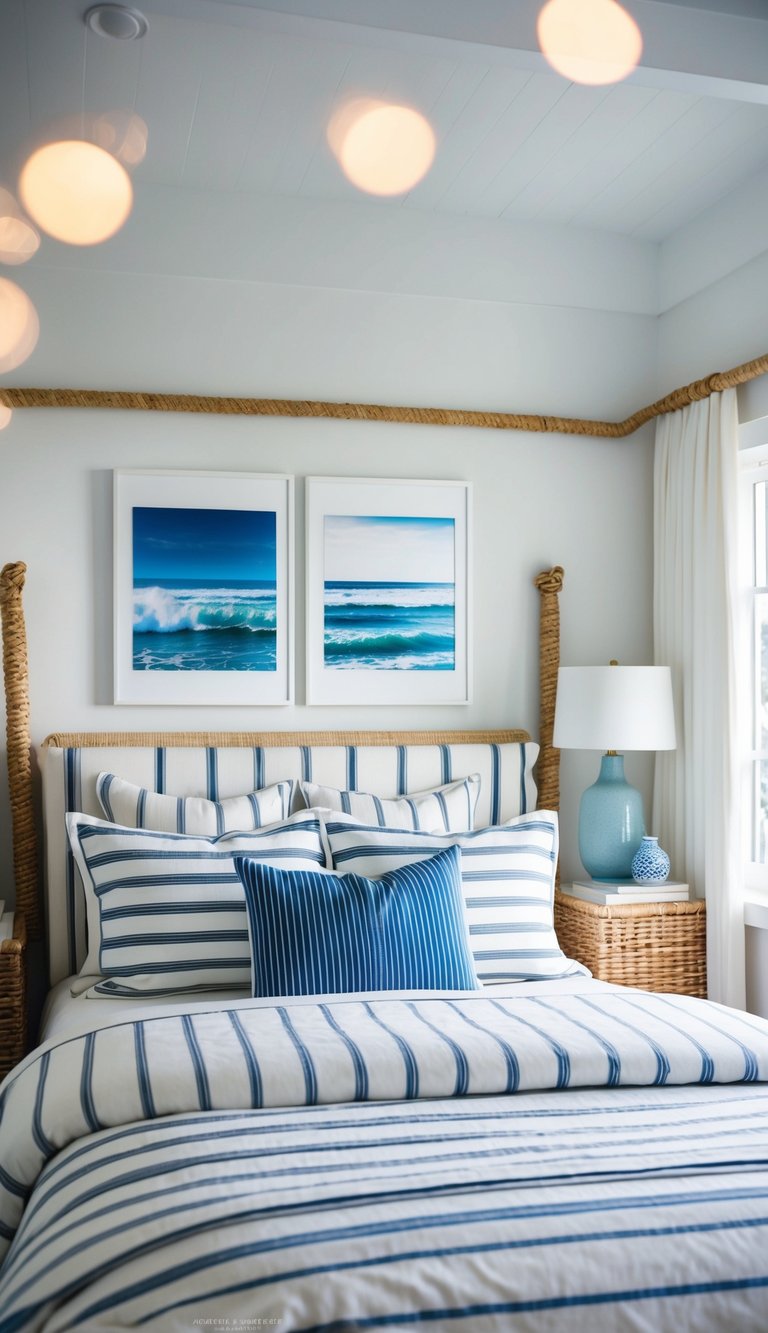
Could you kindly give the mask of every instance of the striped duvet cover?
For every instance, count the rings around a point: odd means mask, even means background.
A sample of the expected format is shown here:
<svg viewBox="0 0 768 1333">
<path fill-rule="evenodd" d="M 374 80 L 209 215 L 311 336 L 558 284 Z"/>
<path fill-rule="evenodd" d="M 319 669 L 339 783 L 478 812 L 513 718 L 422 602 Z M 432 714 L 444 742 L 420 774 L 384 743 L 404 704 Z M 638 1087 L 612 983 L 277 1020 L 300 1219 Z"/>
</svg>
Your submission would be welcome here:
<svg viewBox="0 0 768 1333">
<path fill-rule="evenodd" d="M 637 992 L 572 978 L 475 992 L 181 1004 L 105 1021 L 101 1004 L 91 1029 L 57 1037 L 39 1048 L 7 1079 L 0 1094 L 0 1227 L 5 1257 L 0 1274 L 0 1329 L 89 1330 L 310 1329 L 336 1333 L 417 1326 L 467 1333 L 476 1330 L 629 1330 L 738 1333 L 768 1326 L 768 1023 L 702 1001 Z"/>
</svg>

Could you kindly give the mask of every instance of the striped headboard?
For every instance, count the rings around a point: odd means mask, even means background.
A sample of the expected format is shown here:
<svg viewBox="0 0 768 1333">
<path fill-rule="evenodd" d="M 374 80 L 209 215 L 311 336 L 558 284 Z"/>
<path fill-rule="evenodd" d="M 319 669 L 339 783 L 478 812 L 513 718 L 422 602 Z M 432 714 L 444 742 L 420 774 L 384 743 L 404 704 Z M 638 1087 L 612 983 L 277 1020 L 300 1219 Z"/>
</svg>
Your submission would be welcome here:
<svg viewBox="0 0 768 1333">
<path fill-rule="evenodd" d="M 300 778 L 329 786 L 372 792 L 384 799 L 433 787 L 476 773 L 482 777 L 475 822 L 477 828 L 503 821 L 537 806 L 532 769 L 540 748 L 522 731 L 429 733 L 272 733 L 96 734 L 52 735 L 43 743 L 43 768 L 47 933 L 51 984 L 79 970 L 86 953 L 84 898 L 67 842 L 64 815 L 71 810 L 103 816 L 96 794 L 97 774 L 107 770 L 137 785 L 176 796 L 204 796 L 218 801 L 288 778 Z"/>
</svg>

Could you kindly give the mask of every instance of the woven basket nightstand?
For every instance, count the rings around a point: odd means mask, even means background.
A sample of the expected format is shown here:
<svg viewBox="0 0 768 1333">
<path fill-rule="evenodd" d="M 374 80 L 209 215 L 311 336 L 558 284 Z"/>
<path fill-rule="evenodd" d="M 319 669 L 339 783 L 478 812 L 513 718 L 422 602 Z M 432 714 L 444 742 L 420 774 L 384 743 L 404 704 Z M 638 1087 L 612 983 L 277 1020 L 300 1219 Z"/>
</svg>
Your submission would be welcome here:
<svg viewBox="0 0 768 1333">
<path fill-rule="evenodd" d="M 659 992 L 686 994 L 706 998 L 706 906 L 703 900 L 644 903 L 640 904 L 598 905 L 565 895 L 558 891 L 555 898 L 555 926 L 561 948 L 569 956 L 585 964 L 599 980 Z"/>
<path fill-rule="evenodd" d="M 14 917 L 14 933 L 13 938 L 0 942 L 0 1080 L 24 1057 L 26 1049 L 26 984 L 25 965 L 26 927 L 23 915 L 17 912 Z"/>
</svg>

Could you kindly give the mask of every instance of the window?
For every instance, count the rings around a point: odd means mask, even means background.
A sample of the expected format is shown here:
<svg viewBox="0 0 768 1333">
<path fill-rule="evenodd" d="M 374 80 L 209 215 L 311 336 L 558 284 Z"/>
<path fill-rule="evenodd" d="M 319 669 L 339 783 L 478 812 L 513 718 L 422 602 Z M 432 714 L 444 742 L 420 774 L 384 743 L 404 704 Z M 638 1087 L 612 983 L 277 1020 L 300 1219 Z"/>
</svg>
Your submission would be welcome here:
<svg viewBox="0 0 768 1333">
<path fill-rule="evenodd" d="M 748 887 L 768 889 L 768 444 L 742 451 L 741 529 L 743 534 L 742 563 L 747 589 L 744 640 L 748 670 L 741 676 L 748 684 L 748 706 L 745 710 L 745 722 L 748 729 L 746 744 L 744 831 Z M 765 421 L 765 437 L 768 438 L 768 421 Z"/>
</svg>

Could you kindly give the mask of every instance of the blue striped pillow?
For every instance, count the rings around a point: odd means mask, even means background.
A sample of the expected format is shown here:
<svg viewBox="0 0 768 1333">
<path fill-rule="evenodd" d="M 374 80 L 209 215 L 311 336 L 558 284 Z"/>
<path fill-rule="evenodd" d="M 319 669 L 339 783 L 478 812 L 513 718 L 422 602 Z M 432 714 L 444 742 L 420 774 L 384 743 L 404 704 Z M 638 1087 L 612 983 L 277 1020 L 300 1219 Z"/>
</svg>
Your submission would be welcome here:
<svg viewBox="0 0 768 1333">
<path fill-rule="evenodd" d="M 481 780 L 479 774 L 472 775 L 437 788 L 389 799 L 382 798 L 372 793 L 334 788 L 301 781 L 299 787 L 308 807 L 315 808 L 319 807 L 352 815 L 361 822 L 389 828 L 421 830 L 429 832 L 465 832 L 473 829 L 475 810 L 480 792 Z"/>
<path fill-rule="evenodd" d="M 581 965 L 565 956 L 559 946 L 553 924 L 554 884 L 559 842 L 557 813 L 542 810 L 460 836 L 397 831 L 359 825 L 341 814 L 324 819 L 334 870 L 379 876 L 433 855 L 439 849 L 455 844 L 461 848 L 461 867 L 467 924 L 477 974 L 482 983 L 550 979 L 584 971 Z"/>
<path fill-rule="evenodd" d="M 244 894 L 233 860 L 238 853 L 256 857 L 277 866 L 316 870 L 325 865 L 325 852 L 319 820 L 306 810 L 281 823 L 247 833 L 231 832 L 209 839 L 116 826 L 88 815 L 72 813 L 66 817 L 71 847 L 85 889 L 89 950 L 82 973 L 102 976 L 95 988 L 99 994 L 125 996 L 247 987 L 251 973 Z"/>
<path fill-rule="evenodd" d="M 311 871 L 284 871 L 239 855 L 234 860 L 245 891 L 252 964 L 252 995 L 260 996 L 332 994 L 394 990 L 475 990 L 479 987 L 469 946 L 463 906 L 460 850 L 454 846 L 414 865 L 402 867 L 375 880 L 356 874 L 335 877 Z"/>
<path fill-rule="evenodd" d="M 140 828 L 161 832 L 211 837 L 234 831 L 249 832 L 286 819 L 290 814 L 296 782 L 289 779 L 245 794 L 216 801 L 198 796 L 179 797 L 146 789 L 105 771 L 97 776 L 96 789 L 98 800 L 108 821 L 123 827 Z"/>
</svg>

